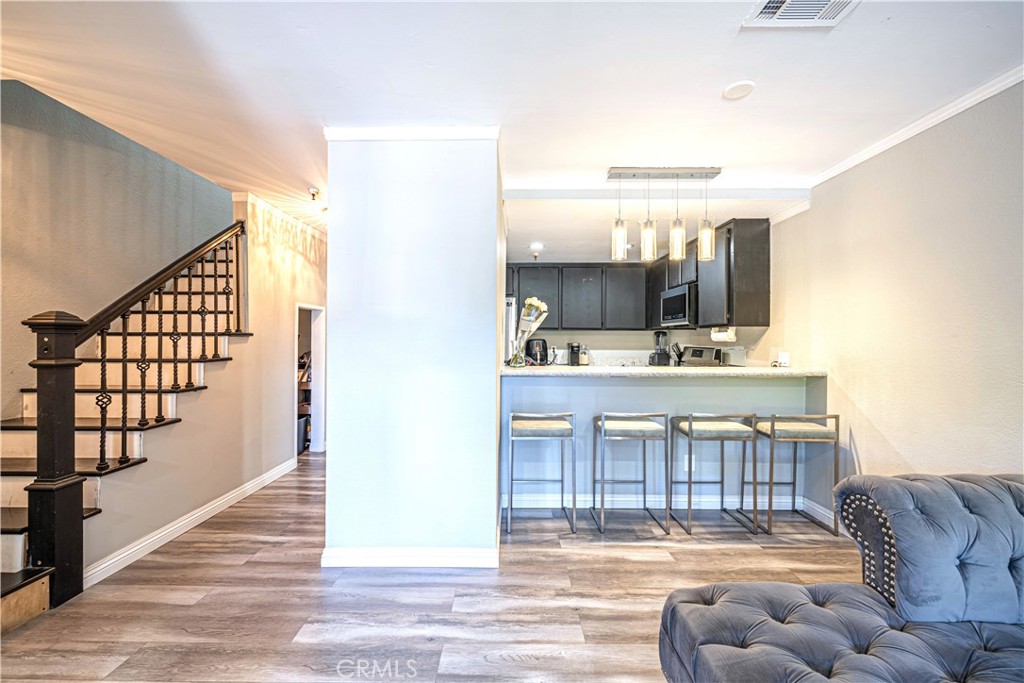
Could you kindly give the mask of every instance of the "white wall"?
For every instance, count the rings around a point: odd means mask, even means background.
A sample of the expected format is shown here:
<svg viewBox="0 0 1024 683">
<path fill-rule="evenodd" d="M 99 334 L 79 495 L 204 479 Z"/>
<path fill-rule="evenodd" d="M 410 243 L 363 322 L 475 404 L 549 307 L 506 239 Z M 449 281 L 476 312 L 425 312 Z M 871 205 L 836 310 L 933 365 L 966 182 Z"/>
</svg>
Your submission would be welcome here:
<svg viewBox="0 0 1024 683">
<path fill-rule="evenodd" d="M 248 318 L 252 337 L 230 340 L 231 362 L 206 365 L 206 390 L 178 396 L 178 424 L 145 433 L 143 446 L 148 462 L 103 478 L 100 503 L 103 513 L 85 521 L 85 564 L 87 569 L 119 556 L 138 542 L 230 492 L 294 462 L 296 451 L 296 390 L 295 323 L 297 303 L 323 305 L 326 292 L 326 244 L 322 234 L 256 197 L 242 193 L 234 195 L 234 217 L 246 219 L 248 274 Z"/>
<path fill-rule="evenodd" d="M 20 388 L 35 385 L 34 373 L 26 364 L 35 357 L 35 339 L 20 322 L 37 313 L 58 308 L 87 319 L 178 257 L 231 224 L 231 200 L 229 192 L 18 81 L 3 80 L 0 100 L 2 175 L 2 298 L 2 372 L 0 376 L 3 419 L 20 415 Z"/>
<path fill-rule="evenodd" d="M 843 448 L 851 450 L 863 473 L 1022 472 L 1022 313 L 1024 309 L 1022 173 L 1022 85 L 1017 85 L 814 188 L 811 210 L 773 226 L 773 324 L 755 355 L 767 360 L 780 348 L 790 351 L 793 366 L 821 367 L 828 371 L 828 405 L 843 418 Z"/>
<path fill-rule="evenodd" d="M 498 306 L 503 252 L 498 217 L 497 140 L 381 141 L 329 141 L 330 225 L 327 330 L 327 426 L 331 448 L 328 452 L 325 565 L 496 566 L 498 385 Z"/>
</svg>

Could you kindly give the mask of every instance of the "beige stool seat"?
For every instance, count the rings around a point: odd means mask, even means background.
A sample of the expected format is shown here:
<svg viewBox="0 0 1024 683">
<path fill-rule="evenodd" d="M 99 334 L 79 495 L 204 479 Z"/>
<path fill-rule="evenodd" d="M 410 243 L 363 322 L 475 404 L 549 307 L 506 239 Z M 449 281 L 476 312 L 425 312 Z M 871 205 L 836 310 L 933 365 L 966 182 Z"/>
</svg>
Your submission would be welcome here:
<svg viewBox="0 0 1024 683">
<path fill-rule="evenodd" d="M 568 438 L 573 436 L 573 426 L 570 420 L 562 418 L 528 418 L 512 417 L 511 432 L 513 438 Z"/>
<path fill-rule="evenodd" d="M 775 440 L 790 440 L 811 441 L 818 440 L 831 442 L 837 439 L 837 431 L 830 427 L 813 422 L 803 421 L 776 421 L 774 425 Z M 772 424 L 770 420 L 759 420 L 756 427 L 758 432 L 765 436 L 772 437 Z"/>
<path fill-rule="evenodd" d="M 595 416 L 594 421 L 594 429 L 600 433 L 603 429 L 606 437 L 611 438 L 640 439 L 665 439 L 665 429 L 664 425 L 651 418 L 626 418 L 622 417 L 612 418 L 607 418 L 602 422 L 601 416 Z"/>
<path fill-rule="evenodd" d="M 721 438 L 732 439 L 745 437 L 749 439 L 753 436 L 753 431 L 750 426 L 737 422 L 728 420 L 716 421 L 694 421 L 692 436 L 698 439 L 716 440 Z M 690 435 L 689 421 L 687 417 L 681 416 L 672 418 L 672 427 L 684 434 Z"/>
</svg>

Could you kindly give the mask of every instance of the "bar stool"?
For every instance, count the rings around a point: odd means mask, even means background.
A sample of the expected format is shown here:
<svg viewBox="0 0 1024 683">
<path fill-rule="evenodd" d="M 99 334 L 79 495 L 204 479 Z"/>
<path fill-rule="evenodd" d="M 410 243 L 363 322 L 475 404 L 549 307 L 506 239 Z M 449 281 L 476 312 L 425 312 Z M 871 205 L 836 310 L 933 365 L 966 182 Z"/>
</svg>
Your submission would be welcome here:
<svg viewBox="0 0 1024 683">
<path fill-rule="evenodd" d="M 560 483 L 561 507 L 568 521 L 572 533 L 576 533 L 576 433 L 575 413 L 510 413 L 509 441 L 508 500 L 506 511 L 506 532 L 511 533 L 513 498 L 513 491 L 515 483 Z M 514 479 L 514 449 L 515 441 L 532 441 L 543 440 L 555 440 L 559 441 L 560 467 L 560 479 Z M 571 442 L 571 477 L 570 481 L 572 501 L 571 515 L 565 504 L 565 441 Z"/>
<path fill-rule="evenodd" d="M 601 534 L 605 533 L 605 484 L 642 484 L 643 508 L 659 525 L 666 534 L 670 534 L 669 521 L 669 503 L 668 413 L 625 413 L 604 412 L 594 417 L 593 455 L 592 460 L 592 502 L 590 512 Z M 642 444 L 642 478 L 638 480 L 615 480 L 606 478 L 606 441 L 640 440 Z M 658 519 L 647 505 L 647 441 L 658 440 L 663 441 L 666 456 L 665 463 L 666 502 L 664 523 Z M 600 483 L 601 506 L 599 518 L 596 509 L 597 483 Z M 601 445 L 600 450 L 600 478 L 597 469 L 597 443 L 599 436 Z"/>
<path fill-rule="evenodd" d="M 798 462 L 798 443 L 831 443 L 833 447 L 833 457 L 832 470 L 833 487 L 838 484 L 839 456 L 839 416 L 835 414 L 827 415 L 773 415 L 767 418 L 761 417 L 757 418 L 756 429 L 757 433 L 769 439 L 768 498 L 767 525 L 764 529 L 769 535 L 773 531 L 773 506 L 774 488 L 778 486 L 791 487 L 791 510 L 835 535 L 839 535 L 838 515 L 833 505 L 833 524 L 831 528 L 819 520 L 796 507 L 796 497 Z M 774 475 L 776 443 L 793 443 L 792 464 L 792 479 L 787 481 L 776 481 Z M 744 460 L 740 504 L 741 509 L 743 504 L 744 489 L 746 484 Z M 830 420 L 833 423 L 831 427 L 827 424 Z M 756 490 L 756 470 L 754 486 Z"/>
<path fill-rule="evenodd" d="M 745 462 L 747 444 L 751 443 L 754 461 L 756 464 L 756 434 L 754 427 L 756 416 L 752 414 L 690 414 L 686 416 L 679 416 L 671 418 L 670 458 L 671 462 L 670 477 L 670 487 L 687 484 L 687 512 L 685 525 L 676 515 L 670 503 L 670 515 L 687 534 L 692 534 L 693 485 L 718 485 L 720 490 L 720 509 L 728 513 L 724 501 L 725 493 L 725 445 L 727 441 L 738 441 L 742 443 L 743 458 Z M 719 478 L 714 480 L 694 480 L 694 458 L 693 445 L 695 441 L 718 441 L 720 445 L 720 463 Z M 675 451 L 677 439 L 680 435 L 687 438 L 687 479 L 678 481 L 675 477 L 676 456 Z M 757 519 L 756 488 L 753 511 L 755 520 Z M 755 521 L 750 528 L 756 534 L 757 525 Z"/>
</svg>

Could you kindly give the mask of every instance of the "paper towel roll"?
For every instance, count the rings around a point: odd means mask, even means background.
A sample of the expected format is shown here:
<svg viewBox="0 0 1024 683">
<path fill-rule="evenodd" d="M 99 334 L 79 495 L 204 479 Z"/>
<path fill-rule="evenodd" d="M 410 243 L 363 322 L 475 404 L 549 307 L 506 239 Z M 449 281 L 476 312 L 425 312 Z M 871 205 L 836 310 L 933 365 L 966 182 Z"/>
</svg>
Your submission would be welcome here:
<svg viewBox="0 0 1024 683">
<path fill-rule="evenodd" d="M 736 327 L 729 327 L 727 328 L 711 328 L 711 340 L 715 342 L 736 342 Z"/>
</svg>

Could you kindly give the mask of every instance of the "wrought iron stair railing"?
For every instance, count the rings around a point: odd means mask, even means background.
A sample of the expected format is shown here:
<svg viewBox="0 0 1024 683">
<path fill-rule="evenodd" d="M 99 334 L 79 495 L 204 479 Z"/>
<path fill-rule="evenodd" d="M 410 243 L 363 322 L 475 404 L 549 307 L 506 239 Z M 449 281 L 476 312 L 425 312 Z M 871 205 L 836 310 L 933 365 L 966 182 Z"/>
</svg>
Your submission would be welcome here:
<svg viewBox="0 0 1024 683">
<path fill-rule="evenodd" d="M 129 431 L 152 428 L 168 421 L 164 413 L 164 394 L 196 388 L 194 365 L 220 359 L 220 336 L 245 332 L 243 277 L 245 221 L 237 221 L 216 235 L 177 259 L 86 321 L 63 311 L 48 311 L 24 321 L 36 336 L 36 359 L 29 364 L 36 369 L 36 478 L 28 487 L 28 554 L 31 567 L 54 567 L 50 603 L 54 608 L 82 591 L 83 575 L 82 483 L 85 479 L 75 467 L 76 370 L 84 362 L 99 363 L 99 383 L 95 403 L 99 411 L 99 443 L 95 470 L 101 474 L 111 469 L 107 431 L 120 431 L 119 467 L 134 463 L 127 449 Z M 98 358 L 78 357 L 78 349 L 96 338 Z M 109 413 L 114 396 L 112 392 L 120 392 L 120 417 L 112 426 Z M 138 393 L 138 417 L 129 418 L 129 393 Z M 120 387 L 110 385 L 110 365 L 120 366 Z M 147 397 L 155 393 L 156 405 L 151 425 Z M 138 354 L 130 354 L 128 340 L 138 336 Z M 132 366 L 137 374 L 138 388 L 132 391 L 129 379 Z M 120 356 L 110 356 L 111 342 L 119 344 Z M 170 358 L 165 354 L 165 337 L 170 343 Z M 149 341 L 155 343 L 155 360 L 150 351 Z M 155 372 L 155 386 L 150 385 L 151 372 Z M 209 336 L 215 338 L 211 355 Z"/>
</svg>

